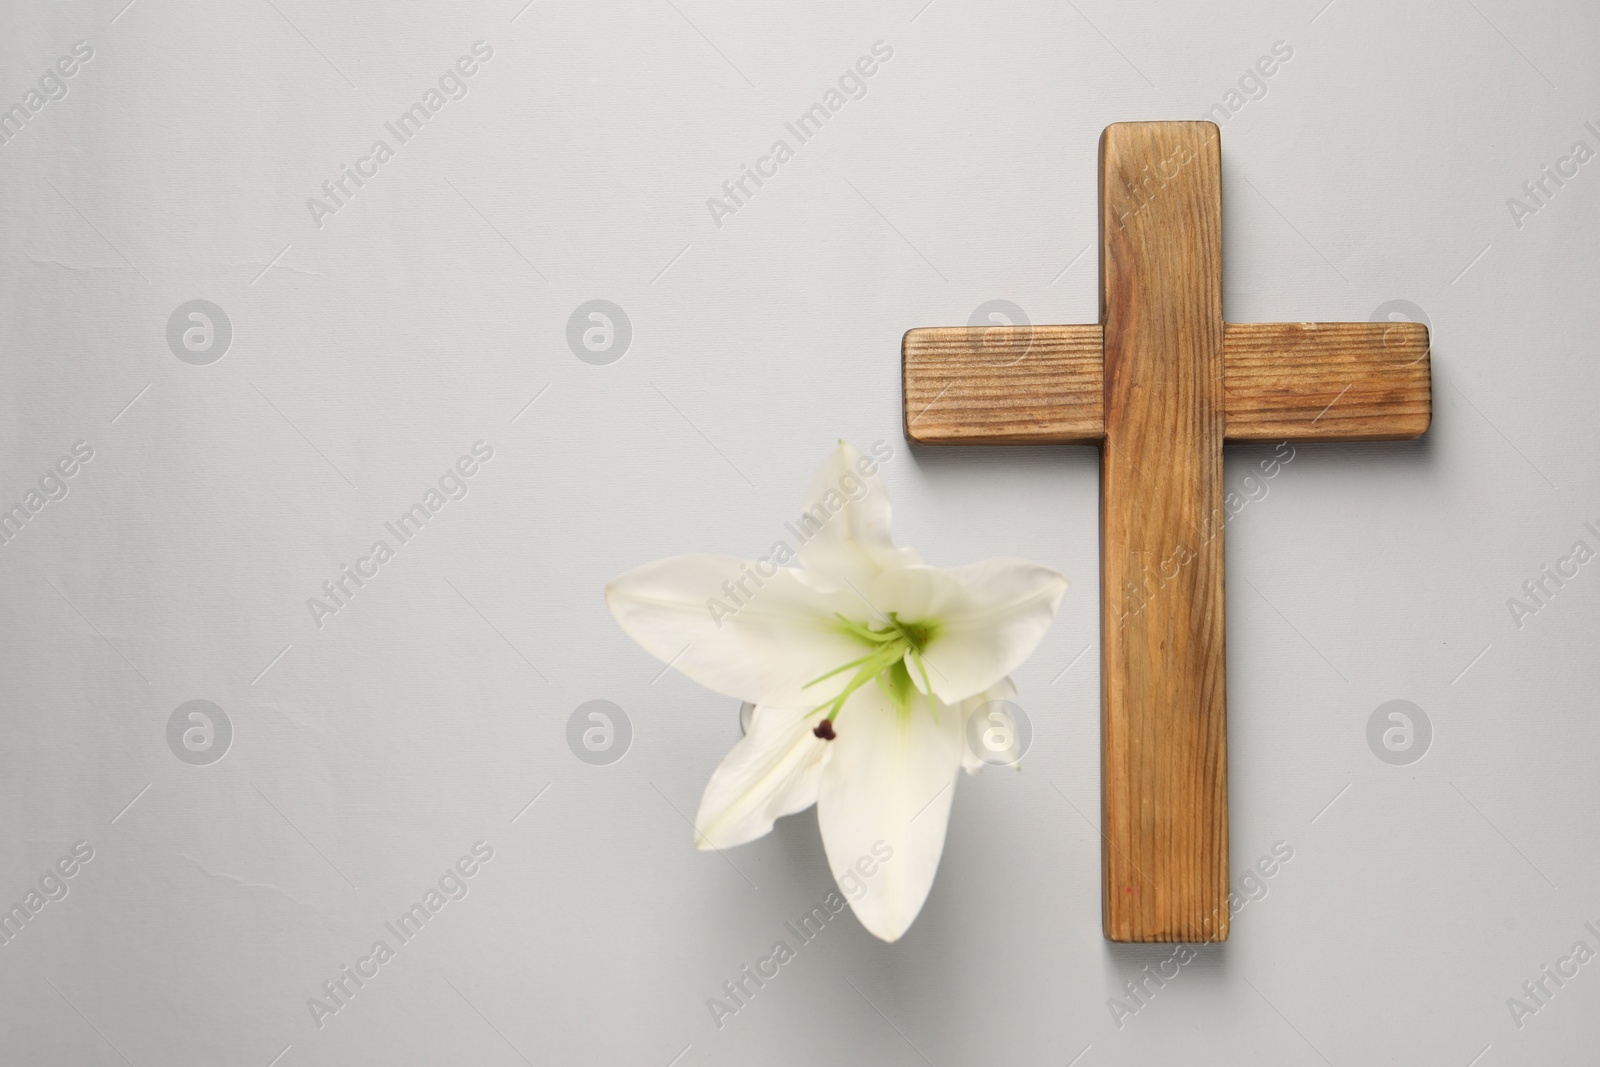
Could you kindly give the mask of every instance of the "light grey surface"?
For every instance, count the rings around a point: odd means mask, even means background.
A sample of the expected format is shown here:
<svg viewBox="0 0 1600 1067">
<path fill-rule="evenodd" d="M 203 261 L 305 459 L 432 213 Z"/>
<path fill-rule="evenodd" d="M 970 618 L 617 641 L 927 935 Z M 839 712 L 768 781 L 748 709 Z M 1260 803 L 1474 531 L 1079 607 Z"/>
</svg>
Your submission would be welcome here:
<svg viewBox="0 0 1600 1067">
<path fill-rule="evenodd" d="M 1595 643 L 1600 564 L 1588 564 L 1518 628 L 1507 602 L 1580 539 L 1600 549 L 1595 301 L 1600 161 L 1588 163 L 1520 226 L 1506 202 L 1581 139 L 1600 149 L 1600 13 L 1586 3 L 1304 1 L 1215 5 L 907 3 L 759 9 L 677 0 L 611 5 L 136 1 L 12 4 L 0 16 L 0 105 L 19 100 L 78 40 L 95 54 L 0 152 L 1 504 L 17 502 L 81 439 L 95 455 L 0 553 L 5 738 L 0 778 L 0 903 L 17 903 L 78 840 L 95 854 L 0 954 L 0 1059 L 9 1064 L 667 1063 L 1434 1064 L 1590 1063 L 1600 1025 L 1600 963 L 1588 963 L 1519 1029 L 1506 1002 L 1600 926 Z M 1392 299 L 1422 307 L 1434 328 L 1435 426 L 1423 443 L 1304 446 L 1228 528 L 1230 767 L 1234 880 L 1282 840 L 1294 853 L 1213 945 L 1119 1026 L 1109 1000 L 1170 948 L 1108 946 L 1099 919 L 1097 461 L 1092 449 L 912 452 L 900 438 L 898 338 L 910 326 L 964 323 L 987 300 L 1012 300 L 1037 323 L 1095 319 L 1095 138 L 1113 120 L 1201 117 L 1279 40 L 1294 54 L 1223 127 L 1227 317 L 1233 321 L 1364 319 Z M 706 1003 L 831 888 L 811 813 L 724 857 L 694 851 L 685 818 L 737 729 L 737 705 L 660 668 L 620 634 L 600 598 L 609 577 L 670 553 L 766 551 L 838 436 L 895 446 L 885 472 L 900 538 L 942 566 L 1010 554 L 1054 565 L 1074 580 L 1053 631 L 1017 679 L 1037 736 L 1022 771 L 961 780 L 939 881 L 906 939 L 886 946 L 841 915 L 719 1030 Z M 705 204 L 880 39 L 894 58 L 720 228 Z M 315 625 L 306 603 L 481 440 L 494 456 L 337 614 Z M 631 749 L 609 766 L 579 760 L 567 745 L 569 717 L 589 700 L 614 701 L 631 721 Z M 1368 750 L 1368 718 L 1397 698 L 1422 708 L 1434 731 L 1425 759 L 1396 766 Z M 569 315 L 592 299 L 624 308 L 633 338 L 619 361 L 581 361 L 567 346 Z M 186 363 L 167 344 L 168 317 L 197 298 L 224 309 L 233 337 L 220 361 Z M 184 762 L 168 747 L 168 719 L 194 699 L 220 706 L 234 734 L 220 762 Z M 479 840 L 495 853 L 408 945 L 385 930 Z M 408 144 L 384 130 L 480 39 L 494 54 Z M 306 1002 L 383 937 L 396 956 L 319 1029 Z M 319 228 L 305 202 L 382 136 L 395 154 Z M 1238 485 L 1271 446 L 1229 447 L 1228 482 Z"/>
</svg>

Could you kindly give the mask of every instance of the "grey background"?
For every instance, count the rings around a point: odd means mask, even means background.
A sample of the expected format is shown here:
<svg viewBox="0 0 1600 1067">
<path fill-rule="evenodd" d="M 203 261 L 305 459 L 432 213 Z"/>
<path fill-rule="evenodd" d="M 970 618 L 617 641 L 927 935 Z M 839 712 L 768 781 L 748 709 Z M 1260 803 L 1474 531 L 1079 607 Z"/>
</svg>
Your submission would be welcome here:
<svg viewBox="0 0 1600 1067">
<path fill-rule="evenodd" d="M 1506 602 L 1600 520 L 1595 428 L 1599 161 L 1517 227 L 1506 201 L 1600 122 L 1600 11 L 1576 1 L 975 4 L 971 0 L 780 7 L 663 0 L 622 4 L 99 1 L 8 4 L 0 18 L 0 107 L 16 101 L 79 39 L 96 54 L 0 153 L 1 504 L 9 508 L 80 438 L 96 455 L 0 554 L 5 738 L 0 756 L 0 904 L 13 905 L 80 839 L 96 854 L 0 955 L 0 1060 L 24 1064 L 851 1063 L 1534 1064 L 1593 1062 L 1600 963 L 1588 964 L 1519 1030 L 1505 1003 L 1600 921 L 1595 641 L 1600 565 L 1589 565 L 1519 629 Z M 1201 117 L 1280 39 L 1295 54 L 1223 127 L 1227 316 L 1234 321 L 1363 319 L 1390 299 L 1415 301 L 1434 326 L 1435 426 L 1420 444 L 1305 446 L 1228 529 L 1231 819 L 1235 881 L 1279 840 L 1295 850 L 1233 927 L 1119 1029 L 1106 1002 L 1170 948 L 1108 946 L 1099 921 L 1097 459 L 1093 449 L 911 451 L 900 436 L 898 339 L 909 326 L 963 323 L 986 300 L 1013 300 L 1037 323 L 1095 319 L 1095 138 L 1113 120 Z M 1054 629 L 1016 679 L 1036 735 L 1023 771 L 961 780 L 939 881 L 906 939 L 885 946 L 843 914 L 720 1030 L 705 1003 L 832 888 L 811 813 L 724 857 L 693 850 L 686 818 L 737 729 L 737 707 L 645 657 L 612 623 L 600 594 L 609 577 L 669 553 L 766 551 L 837 436 L 896 447 L 885 469 L 899 537 L 942 566 L 1010 554 L 1054 565 L 1074 580 Z M 320 630 L 305 604 L 480 439 L 496 450 L 469 486 Z M 480 839 L 496 851 L 454 901 L 319 1030 L 305 1004 Z M 895 56 L 747 205 L 716 227 L 705 204 L 880 38 Z M 305 205 L 479 39 L 494 59 L 320 229 Z M 1367 748 L 1368 716 L 1388 699 L 1414 700 L 1434 725 L 1427 757 L 1394 767 Z M 633 747 L 609 767 L 582 763 L 565 744 L 568 716 L 595 698 L 627 710 Z M 592 366 L 566 347 L 567 316 L 595 298 L 624 307 L 634 331 L 624 359 Z M 167 748 L 168 716 L 197 698 L 223 707 L 235 731 L 225 759 L 194 767 Z M 234 335 L 224 359 L 191 366 L 167 348 L 168 316 L 195 298 L 224 308 Z M 1229 446 L 1230 487 L 1273 450 Z"/>
</svg>

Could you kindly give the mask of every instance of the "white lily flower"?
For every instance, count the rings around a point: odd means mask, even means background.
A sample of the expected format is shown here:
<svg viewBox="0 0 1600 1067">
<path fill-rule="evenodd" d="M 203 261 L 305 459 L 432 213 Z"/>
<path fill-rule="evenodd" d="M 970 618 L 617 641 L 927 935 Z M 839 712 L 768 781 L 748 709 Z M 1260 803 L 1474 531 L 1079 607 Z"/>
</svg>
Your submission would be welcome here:
<svg viewBox="0 0 1600 1067">
<path fill-rule="evenodd" d="M 705 555 L 676 557 L 645 565 L 611 582 L 606 601 L 625 631 L 650 653 L 712 690 L 756 704 L 749 731 L 720 762 L 705 791 L 694 823 L 697 847 L 721 850 L 768 834 L 776 819 L 815 804 L 829 866 L 863 926 L 885 941 L 896 941 L 913 922 L 929 893 L 943 848 L 956 773 L 983 767 L 962 736 L 967 717 L 979 705 L 1016 694 L 1008 675 L 1034 651 L 1052 622 L 1068 582 L 1057 572 L 1027 561 L 996 559 L 951 570 L 928 567 L 914 550 L 893 546 L 888 499 L 873 460 L 842 441 L 810 486 L 796 568 L 781 566 L 792 558 L 782 541 L 760 562 Z"/>
</svg>

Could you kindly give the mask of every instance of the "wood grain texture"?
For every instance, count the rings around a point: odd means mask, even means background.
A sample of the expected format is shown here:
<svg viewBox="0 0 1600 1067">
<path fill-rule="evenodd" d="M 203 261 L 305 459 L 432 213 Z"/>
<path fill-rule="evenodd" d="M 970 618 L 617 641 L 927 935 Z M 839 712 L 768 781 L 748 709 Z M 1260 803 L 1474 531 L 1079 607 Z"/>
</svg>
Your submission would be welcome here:
<svg viewBox="0 0 1600 1067">
<path fill-rule="evenodd" d="M 1428 328 L 1416 322 L 1224 324 L 1225 435 L 1227 440 L 1403 440 L 1424 434 L 1431 422 L 1431 372 Z M 904 414 L 907 437 L 923 444 L 1048 443 L 1093 443 L 1103 437 L 1103 329 L 1099 324 L 914 329 L 906 333 L 902 347 Z"/>
<path fill-rule="evenodd" d="M 1105 389 L 1101 524 L 1102 635 L 1103 919 L 1105 937 L 1115 941 L 1206 941 L 1226 939 L 1229 927 L 1222 503 L 1224 426 L 1220 147 L 1217 128 L 1209 122 L 1118 123 L 1105 129 L 1100 142 L 1101 281 Z"/>
<path fill-rule="evenodd" d="M 919 443 L 1098 443 L 1103 433 L 1102 327 L 1097 325 L 927 328 L 908 331 L 901 344 L 905 431 L 908 438 Z"/>
<path fill-rule="evenodd" d="M 1227 324 L 1224 341 L 1226 433 L 1228 440 L 1392 440 L 1418 437 L 1428 429 L 1431 417 L 1431 377 L 1428 327 L 1412 322 Z"/>
</svg>

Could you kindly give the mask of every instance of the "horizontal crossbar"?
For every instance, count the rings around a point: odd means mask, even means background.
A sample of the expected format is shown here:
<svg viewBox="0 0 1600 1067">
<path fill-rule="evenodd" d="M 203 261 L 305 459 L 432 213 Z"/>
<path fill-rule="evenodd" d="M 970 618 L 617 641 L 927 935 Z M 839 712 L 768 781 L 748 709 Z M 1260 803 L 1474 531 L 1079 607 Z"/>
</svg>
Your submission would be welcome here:
<svg viewBox="0 0 1600 1067">
<path fill-rule="evenodd" d="M 1227 440 L 1394 440 L 1418 437 L 1430 426 L 1431 381 L 1428 327 L 1412 322 L 1225 324 L 1224 383 Z M 911 440 L 929 444 L 990 444 L 1095 443 L 1104 436 L 1103 327 L 1095 325 L 917 328 L 906 333 L 902 350 L 906 434 Z"/>
</svg>

